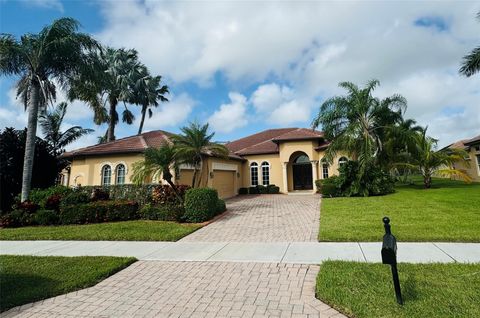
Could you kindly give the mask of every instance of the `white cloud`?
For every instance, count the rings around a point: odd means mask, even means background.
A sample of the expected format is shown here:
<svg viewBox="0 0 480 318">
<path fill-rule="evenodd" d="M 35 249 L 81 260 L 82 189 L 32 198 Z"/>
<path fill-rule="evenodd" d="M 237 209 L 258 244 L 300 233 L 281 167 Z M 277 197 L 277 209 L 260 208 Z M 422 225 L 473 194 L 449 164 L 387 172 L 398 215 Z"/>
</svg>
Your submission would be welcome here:
<svg viewBox="0 0 480 318">
<path fill-rule="evenodd" d="M 63 5 L 60 0 L 21 0 L 24 4 L 29 6 L 36 7 L 52 9 L 58 10 L 59 11 L 63 13 L 64 9 Z"/>
<path fill-rule="evenodd" d="M 184 122 L 188 118 L 196 103 L 188 94 L 184 93 L 177 96 L 173 96 L 169 98 L 169 102 L 161 103 L 157 108 L 153 108 L 153 116 L 150 118 L 146 115 L 144 126 L 144 131 L 160 129 L 164 129 L 167 127 L 175 127 Z M 137 113 L 134 125 L 138 128 L 140 120 L 140 113 Z"/>
<path fill-rule="evenodd" d="M 238 128 L 244 127 L 248 122 L 246 115 L 247 107 L 247 100 L 245 96 L 238 93 L 232 92 L 229 93 L 230 103 L 220 105 L 220 109 L 216 111 L 208 118 L 208 122 L 211 126 L 214 131 L 221 133 L 228 133 Z"/>
</svg>

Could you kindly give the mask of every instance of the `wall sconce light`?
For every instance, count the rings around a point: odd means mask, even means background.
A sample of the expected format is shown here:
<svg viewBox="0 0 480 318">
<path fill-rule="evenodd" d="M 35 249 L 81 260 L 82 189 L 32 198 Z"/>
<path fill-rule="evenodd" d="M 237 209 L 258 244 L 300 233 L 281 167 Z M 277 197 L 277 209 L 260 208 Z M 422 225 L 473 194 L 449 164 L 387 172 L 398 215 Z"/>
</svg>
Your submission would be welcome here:
<svg viewBox="0 0 480 318">
<path fill-rule="evenodd" d="M 214 174 L 212 170 L 209 174 L 210 176 L 210 178 L 214 178 Z"/>
</svg>

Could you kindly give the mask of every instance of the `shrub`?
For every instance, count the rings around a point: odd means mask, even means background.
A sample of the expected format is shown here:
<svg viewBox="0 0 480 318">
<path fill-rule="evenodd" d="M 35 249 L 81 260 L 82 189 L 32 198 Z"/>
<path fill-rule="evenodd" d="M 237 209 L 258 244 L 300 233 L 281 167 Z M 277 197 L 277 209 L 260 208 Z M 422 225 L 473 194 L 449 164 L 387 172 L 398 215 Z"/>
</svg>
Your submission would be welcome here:
<svg viewBox="0 0 480 318">
<path fill-rule="evenodd" d="M 161 205 L 157 205 L 147 204 L 140 209 L 139 214 L 141 219 L 153 220 L 170 221 L 179 221 L 183 218 L 185 210 L 183 206 L 181 205 L 169 203 L 165 203 Z"/>
<path fill-rule="evenodd" d="M 47 199 L 44 205 L 42 206 L 47 210 L 54 210 L 58 212 L 59 210 L 60 205 L 62 197 L 60 194 L 54 194 L 47 198 Z"/>
<path fill-rule="evenodd" d="M 109 200 L 110 196 L 109 197 L 109 192 L 103 189 L 99 188 L 95 188 L 92 190 L 91 197 L 91 201 L 104 201 Z"/>
<path fill-rule="evenodd" d="M 226 205 L 224 200 L 220 199 L 217 200 L 216 209 L 216 213 L 217 215 L 222 213 L 226 211 Z"/>
<path fill-rule="evenodd" d="M 45 209 L 41 210 L 38 210 L 33 216 L 32 222 L 33 224 L 42 225 L 54 225 L 59 223 L 59 217 L 58 213 L 54 210 L 50 210 Z"/>
<path fill-rule="evenodd" d="M 60 197 L 66 196 L 68 194 L 73 192 L 74 191 L 70 188 L 65 186 L 57 185 L 58 186 L 54 186 L 44 189 L 32 189 L 29 195 L 29 200 L 41 206 L 42 207 L 46 208 L 46 205 L 49 198 L 55 195 L 59 196 Z"/>
<path fill-rule="evenodd" d="M 338 181 L 339 177 L 337 176 L 333 176 L 322 180 L 317 180 L 316 183 L 318 190 L 322 195 L 324 197 L 330 197 L 341 196 L 342 194 L 340 188 L 339 190 Z"/>
<path fill-rule="evenodd" d="M 272 184 L 267 187 L 269 195 L 270 194 L 278 194 L 280 192 L 280 188 L 277 186 L 273 184 Z"/>
<path fill-rule="evenodd" d="M 97 223 L 115 221 L 122 221 L 136 219 L 138 218 L 138 203 L 131 201 L 117 200 L 119 201 L 99 201 L 74 205 L 61 205 L 60 218 L 60 223 L 65 224 L 74 224 Z"/>
<path fill-rule="evenodd" d="M 127 184 L 122 185 L 98 186 L 83 186 L 76 189 L 75 191 L 85 193 L 90 197 L 94 189 L 103 189 L 104 191 L 109 193 L 109 198 L 112 200 L 128 200 L 137 202 L 139 205 L 143 205 L 152 201 L 152 189 L 158 185 L 150 184 L 145 185 Z"/>
<path fill-rule="evenodd" d="M 248 194 L 248 188 L 239 188 L 239 194 L 242 195 Z"/>
<path fill-rule="evenodd" d="M 322 179 L 317 179 L 316 181 L 315 179 L 315 183 L 316 191 L 317 193 L 321 193 Z"/>
<path fill-rule="evenodd" d="M 258 193 L 263 194 L 268 194 L 268 188 L 262 185 L 258 185 L 257 187 L 258 191 Z"/>
<path fill-rule="evenodd" d="M 186 191 L 184 204 L 185 208 L 185 215 L 184 217 L 187 222 L 203 222 L 208 220 L 212 218 L 216 213 L 217 208 L 218 194 L 216 190 L 211 188 L 193 188 Z"/>
<path fill-rule="evenodd" d="M 22 210 L 13 210 L 13 211 L 7 214 L 2 216 L 0 219 L 0 225 L 3 227 L 19 227 L 24 225 L 28 225 L 25 223 L 28 223 L 26 213 Z"/>
<path fill-rule="evenodd" d="M 66 196 L 62 198 L 61 202 L 61 206 L 70 206 L 84 203 L 88 203 L 90 201 L 90 197 L 87 193 L 75 191 L 66 195 Z"/>
<path fill-rule="evenodd" d="M 178 199 L 173 190 L 171 186 L 167 185 L 156 185 L 152 190 L 152 202 L 156 204 L 171 203 L 178 203 Z M 184 201 L 185 193 L 190 187 L 186 185 L 179 185 L 175 187 Z"/>
<path fill-rule="evenodd" d="M 256 187 L 249 187 L 248 190 L 249 194 L 259 194 L 259 191 L 258 187 L 254 186 Z"/>
<path fill-rule="evenodd" d="M 16 204 L 16 209 L 21 210 L 26 213 L 28 214 L 32 214 L 36 212 L 40 207 L 38 204 L 32 202 L 27 200 L 27 201 L 22 202 L 17 205 Z"/>
</svg>

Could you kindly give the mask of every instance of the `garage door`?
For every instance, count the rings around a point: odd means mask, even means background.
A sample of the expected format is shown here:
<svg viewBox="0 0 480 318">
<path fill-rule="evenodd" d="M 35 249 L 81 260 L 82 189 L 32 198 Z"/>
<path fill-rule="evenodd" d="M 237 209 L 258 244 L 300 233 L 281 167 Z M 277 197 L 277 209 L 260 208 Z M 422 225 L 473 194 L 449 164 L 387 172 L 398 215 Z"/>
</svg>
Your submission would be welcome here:
<svg viewBox="0 0 480 318">
<path fill-rule="evenodd" d="M 235 172 L 233 171 L 214 170 L 213 186 L 218 192 L 220 198 L 226 198 L 233 197 L 235 194 L 234 184 Z"/>
</svg>

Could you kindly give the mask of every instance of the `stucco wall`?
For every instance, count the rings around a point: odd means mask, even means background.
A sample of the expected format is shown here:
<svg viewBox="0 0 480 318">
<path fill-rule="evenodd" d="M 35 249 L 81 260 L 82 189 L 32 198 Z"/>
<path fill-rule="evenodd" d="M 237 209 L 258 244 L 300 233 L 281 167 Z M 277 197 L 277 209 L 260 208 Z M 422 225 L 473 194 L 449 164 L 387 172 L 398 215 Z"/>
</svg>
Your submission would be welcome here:
<svg viewBox="0 0 480 318">
<path fill-rule="evenodd" d="M 242 182 L 242 187 L 251 187 L 250 168 L 251 163 L 256 162 L 258 165 L 258 183 L 261 185 L 263 181 L 262 177 L 261 164 L 266 161 L 270 164 L 270 178 L 269 183 L 280 187 L 280 191 L 284 192 L 283 188 L 282 171 L 282 164 L 280 158 L 278 154 L 267 154 L 263 155 L 249 155 L 243 157 L 247 160 L 242 166 L 243 175 Z"/>
<path fill-rule="evenodd" d="M 454 164 L 452 168 L 459 169 L 457 170 L 462 170 L 468 174 L 475 182 L 480 182 L 480 169 L 478 164 L 478 160 L 476 156 L 476 155 L 480 155 L 480 151 L 477 151 L 475 146 L 473 146 L 469 148 L 468 157 L 469 159 L 466 164 L 465 162 L 459 161 Z M 455 179 L 459 179 L 461 178 L 455 177 Z"/>
</svg>

